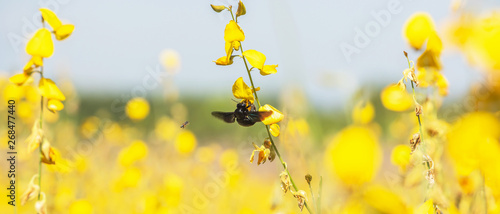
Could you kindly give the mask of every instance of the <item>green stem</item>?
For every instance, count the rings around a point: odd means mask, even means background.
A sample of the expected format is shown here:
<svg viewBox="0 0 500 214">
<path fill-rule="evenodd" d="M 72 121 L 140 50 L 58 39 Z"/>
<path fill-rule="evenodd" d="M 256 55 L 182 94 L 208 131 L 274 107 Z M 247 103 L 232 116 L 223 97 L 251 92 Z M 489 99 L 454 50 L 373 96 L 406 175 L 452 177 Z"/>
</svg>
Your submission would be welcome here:
<svg viewBox="0 0 500 214">
<path fill-rule="evenodd" d="M 39 163 L 39 170 L 38 175 L 39 173 L 38 180 L 38 185 L 40 189 L 39 188 L 38 196 L 38 200 L 40 200 L 41 189 L 42 165 L 42 158 L 40 158 Z M 44 97 L 42 94 L 41 98 L 40 107 L 40 117 L 39 122 L 40 130 L 43 130 L 43 115 Z M 44 155 L 42 153 L 43 135 L 41 141 L 39 144 L 39 149 L 40 155 Z M 43 65 L 40 72 L 41 80 L 44 78 L 43 75 Z"/>
<path fill-rule="evenodd" d="M 283 167 L 286 172 L 295 191 L 298 191 L 298 189 L 294 182 L 290 173 L 287 168 L 286 164 L 283 160 L 275 144 L 271 134 L 269 130 L 269 126 L 265 125 L 268 136 L 271 142 L 272 146 L 276 153 Z M 253 81 L 248 64 L 246 59 L 242 54 L 242 59 L 243 59 L 252 88 L 253 94 L 255 95 L 255 99 L 257 102 L 259 109 L 261 106 Z M 309 213 L 313 213 L 310 209 L 306 201 L 304 204 Z M 235 21 L 235 18 L 231 9 L 228 11 L 230 11 L 233 21 Z M 243 55 L 244 51 L 240 41 L 240 50 Z"/>
<path fill-rule="evenodd" d="M 425 147 L 423 135 L 422 126 L 420 115 L 416 115 L 418 120 L 419 127 L 420 139 L 421 144 L 419 147 L 423 154 L 424 153 L 425 155 Z M 419 103 L 416 101 L 416 97 L 415 88 L 413 82 L 413 80 L 410 80 L 412 88 L 413 99 L 416 105 Z M 428 183 L 427 188 L 427 193 L 424 199 L 424 202 L 427 201 L 427 197 L 430 190 L 430 183 Z M 431 167 L 429 162 L 427 160 L 425 165 L 429 171 L 430 169 L 431 171 Z M 411 69 L 411 64 L 409 59 L 408 56 L 406 56 L 408 63 L 409 68 Z"/>
</svg>

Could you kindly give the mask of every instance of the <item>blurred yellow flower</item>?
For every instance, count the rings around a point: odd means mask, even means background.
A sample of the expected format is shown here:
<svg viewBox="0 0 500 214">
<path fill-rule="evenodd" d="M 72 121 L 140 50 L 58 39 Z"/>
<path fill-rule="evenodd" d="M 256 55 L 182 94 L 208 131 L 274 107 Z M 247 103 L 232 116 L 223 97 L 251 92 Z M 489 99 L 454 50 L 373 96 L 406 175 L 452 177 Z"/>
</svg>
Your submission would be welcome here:
<svg viewBox="0 0 500 214">
<path fill-rule="evenodd" d="M 414 213 L 417 214 L 432 214 L 436 213 L 434 211 L 433 201 L 434 200 L 430 199 L 426 201 L 421 205 L 415 209 Z"/>
<path fill-rule="evenodd" d="M 496 30 L 500 28 L 500 16 L 497 10 L 492 10 L 486 14 L 478 16 L 472 14 L 464 13 L 455 21 L 450 26 L 448 30 L 451 41 L 462 50 L 472 64 L 479 64 L 489 70 L 487 71 L 498 72 L 500 69 L 500 60 L 497 59 L 500 54 L 500 31 Z"/>
<path fill-rule="evenodd" d="M 175 137 L 179 127 L 178 123 L 167 117 L 161 117 L 157 122 L 155 128 L 155 132 L 156 136 L 162 140 L 169 141 L 173 141 Z"/>
<path fill-rule="evenodd" d="M 172 49 L 165 49 L 167 50 L 163 50 L 160 55 L 160 62 L 166 70 L 167 72 L 174 73 L 178 72 L 181 64 L 180 56 L 178 52 L 176 50 Z"/>
<path fill-rule="evenodd" d="M 239 161 L 239 156 L 236 150 L 232 149 L 225 149 L 220 156 L 219 165 L 224 168 L 227 168 L 235 166 Z"/>
<path fill-rule="evenodd" d="M 359 101 L 354 107 L 352 114 L 352 118 L 355 124 L 367 124 L 372 121 L 373 117 L 374 119 L 375 112 L 374 108 L 371 102 L 367 101 Z"/>
<path fill-rule="evenodd" d="M 414 49 L 420 49 L 425 42 L 429 37 L 435 29 L 433 20 L 429 14 L 424 12 L 417 12 L 410 17 L 406 22 L 403 28 L 403 34 L 405 38 Z"/>
<path fill-rule="evenodd" d="M 150 108 L 149 104 L 147 100 L 141 97 L 135 97 L 128 101 L 125 108 L 127 116 L 131 119 L 135 121 L 139 121 L 144 119 L 144 118 L 148 116 L 150 109 Z"/>
<path fill-rule="evenodd" d="M 406 145 L 398 145 L 392 150 L 391 155 L 391 163 L 399 167 L 402 172 L 405 172 L 407 167 L 410 163 L 411 153 L 411 148 Z"/>
<path fill-rule="evenodd" d="M 55 35 L 57 40 L 61 41 L 65 39 L 71 35 L 74 30 L 74 25 L 70 24 L 66 24 L 59 27 L 60 28 L 55 29 Z"/>
<path fill-rule="evenodd" d="M 83 199 L 82 199 L 72 202 L 69 208 L 69 214 L 90 214 L 94 213 L 93 207 L 91 203 L 87 200 Z"/>
<path fill-rule="evenodd" d="M 410 95 L 405 91 L 401 90 L 396 84 L 392 84 L 383 89 L 383 90 L 381 94 L 381 100 L 384 107 L 390 110 L 399 112 L 408 110 L 412 105 L 413 101 L 411 95 Z"/>
<path fill-rule="evenodd" d="M 125 170 L 120 179 L 120 184 L 124 187 L 136 187 L 139 183 L 140 182 L 142 177 L 142 173 L 138 168 L 130 167 Z"/>
<path fill-rule="evenodd" d="M 148 148 L 146 144 L 142 141 L 140 140 L 136 140 L 131 143 L 131 145 L 121 150 L 118 156 L 118 162 L 123 166 L 127 167 L 140 160 L 142 160 L 146 158 L 148 154 Z"/>
<path fill-rule="evenodd" d="M 181 154 L 185 154 L 185 155 L 189 154 L 194 151 L 197 145 L 197 140 L 195 136 L 191 131 L 187 130 L 184 130 L 178 134 L 175 140 L 175 147 L 177 151 Z"/>
<path fill-rule="evenodd" d="M 272 106 L 268 104 L 265 105 L 260 107 L 259 110 L 260 111 L 270 111 L 273 113 L 269 116 L 264 118 L 262 121 L 265 125 L 269 125 L 277 123 L 283 120 L 284 116 L 281 112 Z"/>
<path fill-rule="evenodd" d="M 412 211 L 406 206 L 401 197 L 387 188 L 379 185 L 369 186 L 364 192 L 363 195 L 365 202 L 382 213 L 396 214 L 409 213 Z"/>
<path fill-rule="evenodd" d="M 492 161 L 490 158 L 500 154 L 497 143 L 494 143 L 495 139 L 499 139 L 500 135 L 500 122 L 493 114 L 485 112 L 473 112 L 463 116 L 453 124 L 451 129 L 447 136 L 448 140 L 446 149 L 454 163 L 458 174 L 461 175 L 469 175 L 474 170 L 479 168 L 486 169 L 496 163 L 496 161 Z"/>
<path fill-rule="evenodd" d="M 235 82 L 232 87 L 232 91 L 235 98 L 240 99 L 247 100 L 251 102 L 254 100 L 253 93 L 252 89 L 244 82 L 242 77 L 239 77 Z"/>
<path fill-rule="evenodd" d="M 371 181 L 377 172 L 381 161 L 381 151 L 376 134 L 371 130 L 365 127 L 357 126 L 349 126 L 340 131 L 328 145 L 325 155 L 325 163 L 347 187 L 357 187 L 367 182 Z"/>
<path fill-rule="evenodd" d="M 166 198 L 166 204 L 170 206 L 175 207 L 179 205 L 181 200 L 181 195 L 184 189 L 185 184 L 184 182 L 185 180 L 181 177 L 175 174 L 170 173 L 165 176 L 163 180 L 165 193 L 164 195 Z"/>
<path fill-rule="evenodd" d="M 52 56 L 54 50 L 54 46 L 52 40 L 51 34 L 49 30 L 44 28 L 38 30 L 35 34 L 28 42 L 26 47 L 26 51 L 29 55 L 46 58 Z"/>
<path fill-rule="evenodd" d="M 28 120 L 32 118 L 33 116 L 33 111 L 32 106 L 29 102 L 23 101 L 22 101 L 17 104 L 17 110 L 16 112 L 19 117 L 23 119 Z"/>
</svg>

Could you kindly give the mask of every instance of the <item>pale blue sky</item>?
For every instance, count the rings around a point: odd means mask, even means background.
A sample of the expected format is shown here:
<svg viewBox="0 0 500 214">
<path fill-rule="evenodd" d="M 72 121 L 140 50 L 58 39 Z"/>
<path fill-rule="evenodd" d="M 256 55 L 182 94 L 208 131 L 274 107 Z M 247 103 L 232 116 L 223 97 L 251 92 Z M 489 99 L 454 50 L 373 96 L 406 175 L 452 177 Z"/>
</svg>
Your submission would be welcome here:
<svg viewBox="0 0 500 214">
<path fill-rule="evenodd" d="M 205 96 L 223 92 L 229 95 L 232 84 L 240 75 L 247 79 L 243 64 L 237 60 L 232 66 L 224 67 L 216 66 L 212 61 L 224 55 L 223 30 L 230 18 L 228 13 L 217 14 L 211 10 L 209 4 L 236 4 L 237 1 L 86 1 L 67 0 L 13 1 L 0 0 L 0 70 L 10 75 L 19 72 L 29 57 L 24 51 L 24 40 L 17 44 L 11 41 L 14 37 L 29 36 L 32 32 L 29 26 L 39 14 L 38 8 L 47 7 L 54 10 L 63 21 L 74 24 L 76 28 L 72 36 L 63 42 L 55 42 L 55 53 L 46 63 L 46 75 L 53 78 L 64 76 L 71 78 L 81 93 L 123 92 L 141 84 L 141 79 L 148 74 L 146 68 L 159 66 L 158 55 L 165 49 L 176 49 L 182 58 L 182 71 L 173 78 L 181 93 Z M 418 1 L 402 0 L 364 1 L 357 0 L 349 1 L 252 0 L 246 1 L 247 15 L 240 17 L 239 22 L 246 36 L 243 48 L 259 50 L 267 56 L 267 64 L 279 64 L 278 73 L 263 78 L 255 72 L 255 81 L 266 93 L 277 92 L 289 86 L 298 86 L 304 89 L 310 99 L 327 107 L 338 105 L 348 99 L 353 90 L 362 85 L 378 85 L 397 82 L 407 64 L 401 52 L 406 49 L 414 60 L 418 54 L 411 50 L 402 37 L 401 29 L 406 19 L 416 11 L 425 11 L 431 14 L 439 28 L 451 16 L 450 1 L 422 0 Z M 471 81 L 481 77 L 467 63 L 462 55 L 456 52 L 445 51 L 443 55 L 444 73 L 450 81 L 450 97 L 459 98 L 466 91 Z M 399 13 L 393 14 L 385 27 L 379 24 L 380 30 L 374 33 L 366 47 L 360 48 L 360 52 L 351 56 L 351 62 L 347 61 L 340 49 L 342 42 L 353 45 L 357 27 L 364 32 L 366 26 L 378 22 L 371 12 L 389 11 L 389 2 L 396 3 Z M 499 4 L 492 1 L 476 1 L 468 7 L 477 10 Z M 45 6 L 47 2 L 56 4 Z"/>
</svg>

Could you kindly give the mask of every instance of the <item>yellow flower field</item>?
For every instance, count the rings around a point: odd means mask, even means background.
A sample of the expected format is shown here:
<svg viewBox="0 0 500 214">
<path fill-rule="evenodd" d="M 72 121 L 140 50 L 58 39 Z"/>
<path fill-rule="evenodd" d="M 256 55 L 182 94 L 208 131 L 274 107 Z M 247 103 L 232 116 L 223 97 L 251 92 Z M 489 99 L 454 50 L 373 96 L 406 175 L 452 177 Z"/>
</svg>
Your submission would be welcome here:
<svg viewBox="0 0 500 214">
<path fill-rule="evenodd" d="M 354 42 L 330 51 L 331 41 L 320 35 L 327 26 L 322 22 L 310 28 L 298 27 L 284 36 L 281 27 L 303 22 L 291 12 L 303 7 L 304 13 L 321 18 L 336 15 L 310 11 L 312 2 L 270 2 L 265 9 L 260 2 L 234 1 L 189 2 L 204 13 L 189 14 L 212 31 L 201 32 L 189 20 L 179 29 L 153 25 L 154 19 L 167 23 L 171 14 L 158 14 L 122 3 L 136 11 L 126 29 L 113 24 L 120 11 L 107 11 L 109 19 L 96 23 L 48 6 L 29 11 L 37 22 L 24 43 L 20 53 L 12 55 L 10 47 L 0 49 L 1 57 L 16 57 L 11 64 L 0 67 L 0 101 L 0 114 L 4 125 L 0 127 L 1 185 L 0 213 L 61 213 L 80 214 L 113 213 L 287 213 L 500 213 L 500 7 L 486 7 L 471 1 L 455 0 L 446 3 L 449 11 L 436 18 L 431 7 L 410 13 L 406 2 L 391 0 L 387 10 L 371 13 L 375 18 L 363 28 L 355 28 Z M 315 76 L 310 64 L 334 64 L 344 60 L 356 70 L 372 50 L 387 58 L 393 65 L 362 70 L 358 77 L 341 71 L 318 77 L 318 83 L 308 84 Z M 96 46 L 95 52 L 80 52 L 77 58 L 67 50 L 87 47 L 85 40 L 104 40 L 109 43 L 126 41 L 126 45 L 109 50 Z M 315 92 L 323 84 L 341 88 L 343 84 L 355 87 L 348 97 L 333 101 L 338 107 L 328 106 L 330 95 L 340 91 Z M 70 75 L 76 66 L 110 66 L 117 71 L 88 71 L 89 80 Z M 173 35 L 178 31 L 187 33 L 174 42 L 182 45 L 170 47 L 148 43 Z M 382 42 L 382 37 L 393 33 L 395 28 L 403 50 Z M 133 73 L 120 69 L 141 69 L 133 62 L 142 58 L 159 64 Z M 308 40 L 308 44 L 294 44 L 312 29 L 317 30 L 317 40 Z M 453 76 L 455 67 L 465 67 L 468 76 L 461 83 Z M 103 25 L 109 31 L 85 32 L 90 25 Z M 182 13 L 190 13 L 190 8 L 177 9 L 182 3 L 169 2 L 169 6 Z M 263 24 L 258 17 L 269 12 L 275 18 Z M 152 54 L 139 51 L 138 46 L 158 48 Z M 331 58 L 326 54 L 337 51 L 347 58 Z M 113 87 L 122 82 L 127 88 L 117 93 Z M 313 52 L 308 49 L 319 44 L 324 52 Z M 125 78 L 134 79 L 138 84 L 128 87 Z M 115 55 L 120 56 L 118 63 L 106 62 Z M 352 30 L 335 26 L 336 32 Z M 354 76 L 356 85 L 349 82 L 348 75 Z M 379 20 L 385 13 L 388 23 Z M 159 28 L 166 28 L 169 33 L 164 35 Z M 349 23 L 349 17 L 336 17 Z M 137 30 L 150 25 L 149 31 Z M 143 40 L 136 40 L 135 35 L 141 35 Z M 269 22 L 277 29 L 268 29 Z M 183 42 L 193 43 L 188 48 Z"/>
</svg>

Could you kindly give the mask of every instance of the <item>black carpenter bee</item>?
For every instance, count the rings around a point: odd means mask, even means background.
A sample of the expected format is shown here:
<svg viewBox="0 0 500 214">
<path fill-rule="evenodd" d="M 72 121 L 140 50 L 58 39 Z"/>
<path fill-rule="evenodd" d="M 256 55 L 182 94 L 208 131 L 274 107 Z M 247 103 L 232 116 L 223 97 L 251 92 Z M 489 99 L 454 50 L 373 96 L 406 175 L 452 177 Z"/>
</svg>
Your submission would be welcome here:
<svg viewBox="0 0 500 214">
<path fill-rule="evenodd" d="M 212 112 L 212 115 L 228 123 L 233 123 L 237 121 L 239 125 L 247 127 L 253 125 L 257 122 L 261 121 L 272 114 L 272 111 L 257 111 L 252 103 L 248 102 L 242 102 L 237 104 L 235 112 L 220 112 L 216 111 Z"/>
</svg>

